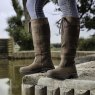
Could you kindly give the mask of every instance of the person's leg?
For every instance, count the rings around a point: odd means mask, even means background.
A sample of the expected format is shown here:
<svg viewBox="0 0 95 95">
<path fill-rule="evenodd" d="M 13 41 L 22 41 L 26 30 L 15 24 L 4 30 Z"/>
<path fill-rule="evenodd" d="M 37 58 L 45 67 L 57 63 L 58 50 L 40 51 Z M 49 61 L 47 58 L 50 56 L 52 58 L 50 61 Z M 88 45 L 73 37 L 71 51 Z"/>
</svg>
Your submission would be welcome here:
<svg viewBox="0 0 95 95">
<path fill-rule="evenodd" d="M 63 17 L 72 17 L 79 18 L 78 11 L 77 7 L 76 0 L 58 0 L 58 3 L 63 14 Z"/>
<path fill-rule="evenodd" d="M 47 1 L 45 0 L 27 0 L 27 8 L 31 17 L 31 21 L 32 35 L 34 47 L 35 54 L 35 58 L 33 63 L 28 66 L 27 66 L 20 68 L 20 73 L 23 74 L 32 74 L 42 72 L 46 72 L 47 70 L 54 69 L 54 67 L 51 59 L 50 44 L 50 31 L 49 24 L 47 18 L 46 19 L 43 12 L 43 8 L 44 4 L 46 4 Z"/>
<path fill-rule="evenodd" d="M 79 21 L 78 12 L 75 0 L 60 0 L 58 1 L 62 12 L 63 12 L 63 15 L 61 25 L 61 60 L 59 65 L 58 68 L 54 69 L 55 70 L 50 70 L 47 72 L 47 76 L 53 78 L 61 79 L 72 78 L 76 78 L 77 76 L 77 72 L 76 70 L 74 58 L 75 58 L 77 46 L 78 42 L 80 29 L 80 25 Z"/>
<path fill-rule="evenodd" d="M 44 5 L 48 3 L 48 0 L 27 0 L 26 6 L 32 20 L 35 19 L 41 18 L 45 18 L 45 16 L 43 10 Z"/>
</svg>

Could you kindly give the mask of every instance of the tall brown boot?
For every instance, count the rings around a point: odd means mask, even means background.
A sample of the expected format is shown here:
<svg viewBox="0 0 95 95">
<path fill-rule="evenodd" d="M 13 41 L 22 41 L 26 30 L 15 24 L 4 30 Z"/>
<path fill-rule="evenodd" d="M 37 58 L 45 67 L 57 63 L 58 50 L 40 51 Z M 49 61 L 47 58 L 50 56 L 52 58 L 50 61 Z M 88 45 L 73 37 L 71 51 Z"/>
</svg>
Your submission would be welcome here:
<svg viewBox="0 0 95 95">
<path fill-rule="evenodd" d="M 77 76 L 77 72 L 76 70 L 74 58 L 75 58 L 77 45 L 79 37 L 80 27 L 79 18 L 70 17 L 66 17 L 62 19 L 61 39 L 61 61 L 58 67 L 59 68 L 53 69 L 55 70 L 50 70 L 47 72 L 47 76 L 52 78 L 63 79 L 72 78 L 76 78 Z"/>
<path fill-rule="evenodd" d="M 23 74 L 30 74 L 42 72 L 46 72 L 47 70 L 54 69 L 54 67 L 51 59 L 50 46 L 50 30 L 48 20 L 46 18 L 43 18 L 34 20 L 31 21 L 32 31 L 33 41 L 35 54 L 35 58 L 33 63 L 28 66 L 22 67 L 20 69 L 20 73 Z"/>
</svg>

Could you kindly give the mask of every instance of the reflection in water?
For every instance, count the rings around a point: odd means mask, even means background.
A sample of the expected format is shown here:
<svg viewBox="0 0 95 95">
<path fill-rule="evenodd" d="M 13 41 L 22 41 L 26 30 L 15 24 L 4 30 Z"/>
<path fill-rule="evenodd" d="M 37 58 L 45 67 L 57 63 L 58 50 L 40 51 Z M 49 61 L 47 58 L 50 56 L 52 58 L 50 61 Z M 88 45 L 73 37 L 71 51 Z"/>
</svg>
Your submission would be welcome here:
<svg viewBox="0 0 95 95">
<path fill-rule="evenodd" d="M 0 95 L 10 95 L 9 92 L 9 87 L 8 83 L 9 79 L 0 79 Z"/>
<path fill-rule="evenodd" d="M 28 65 L 32 63 L 30 62 L 34 61 L 30 59 L 26 60 L 25 59 L 19 60 L 14 60 L 16 59 L 12 60 L 6 60 L 6 63 L 4 58 L 1 62 L 1 58 L 0 60 L 0 95 L 21 95 L 21 87 L 22 77 L 20 73 L 19 72 L 19 68 L 22 66 Z"/>
</svg>

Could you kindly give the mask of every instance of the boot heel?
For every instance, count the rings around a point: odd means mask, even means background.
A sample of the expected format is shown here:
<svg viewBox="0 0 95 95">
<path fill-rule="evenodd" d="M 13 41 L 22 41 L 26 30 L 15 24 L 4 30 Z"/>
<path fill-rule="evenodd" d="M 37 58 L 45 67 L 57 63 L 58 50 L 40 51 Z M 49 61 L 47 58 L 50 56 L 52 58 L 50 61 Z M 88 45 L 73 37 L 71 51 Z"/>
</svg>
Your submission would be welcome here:
<svg viewBox="0 0 95 95">
<path fill-rule="evenodd" d="M 53 67 L 51 68 L 42 68 L 41 71 L 43 73 L 47 72 L 49 70 L 55 69 Z"/>
<path fill-rule="evenodd" d="M 78 78 L 78 75 L 75 73 L 71 75 L 70 74 L 69 79 L 75 78 Z"/>
</svg>

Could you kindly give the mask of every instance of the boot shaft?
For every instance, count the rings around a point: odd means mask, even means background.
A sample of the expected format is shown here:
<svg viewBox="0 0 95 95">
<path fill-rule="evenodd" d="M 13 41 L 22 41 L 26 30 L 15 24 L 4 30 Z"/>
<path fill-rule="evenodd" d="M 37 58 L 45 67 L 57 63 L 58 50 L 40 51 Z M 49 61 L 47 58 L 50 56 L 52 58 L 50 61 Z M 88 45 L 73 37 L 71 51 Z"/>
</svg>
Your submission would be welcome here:
<svg viewBox="0 0 95 95">
<path fill-rule="evenodd" d="M 61 49 L 61 61 L 59 65 L 56 69 L 48 71 L 47 72 L 47 76 L 51 78 L 61 79 L 63 80 L 69 78 L 67 79 L 72 78 L 77 78 L 77 73 L 74 60 L 76 52 L 77 45 L 79 37 L 80 26 L 79 25 L 79 20 L 78 18 L 66 17 L 68 18 L 64 18 L 62 19 L 61 32 L 61 42 L 62 40 L 61 44 L 62 42 Z M 64 19 L 64 23 L 63 21 Z"/>
<path fill-rule="evenodd" d="M 68 48 L 68 50 L 76 48 L 74 49 L 78 48 L 77 47 L 79 37 L 80 27 L 79 20 L 80 19 L 76 18 L 71 17 L 73 18 L 67 17 L 69 18 L 63 18 L 63 22 L 62 27 L 63 27 L 61 33 L 61 47 L 65 49 L 66 47 L 66 51 Z"/>
<path fill-rule="evenodd" d="M 44 19 L 39 19 L 33 20 L 31 21 L 32 31 L 32 35 L 34 47 L 35 54 L 35 58 L 32 64 L 28 65 L 30 66 L 23 67 L 20 69 L 20 73 L 25 74 L 32 74 L 42 72 L 46 72 L 47 70 L 54 69 L 54 67 L 51 59 L 50 46 L 50 31 L 48 21 L 46 18 L 42 18 Z"/>
<path fill-rule="evenodd" d="M 80 31 L 80 27 L 79 18 L 69 17 L 65 17 L 67 18 L 63 18 L 63 20 L 61 32 L 61 63 L 59 63 L 63 66 L 66 65 L 64 66 L 69 66 L 75 63 L 74 60 L 74 59 L 76 55 L 76 51 L 78 44 L 79 35 Z"/>
<path fill-rule="evenodd" d="M 45 17 L 44 19 L 40 19 L 34 20 L 31 21 L 32 33 L 32 35 L 34 47 L 35 54 L 41 54 L 50 53 L 50 30 L 48 21 Z"/>
</svg>

